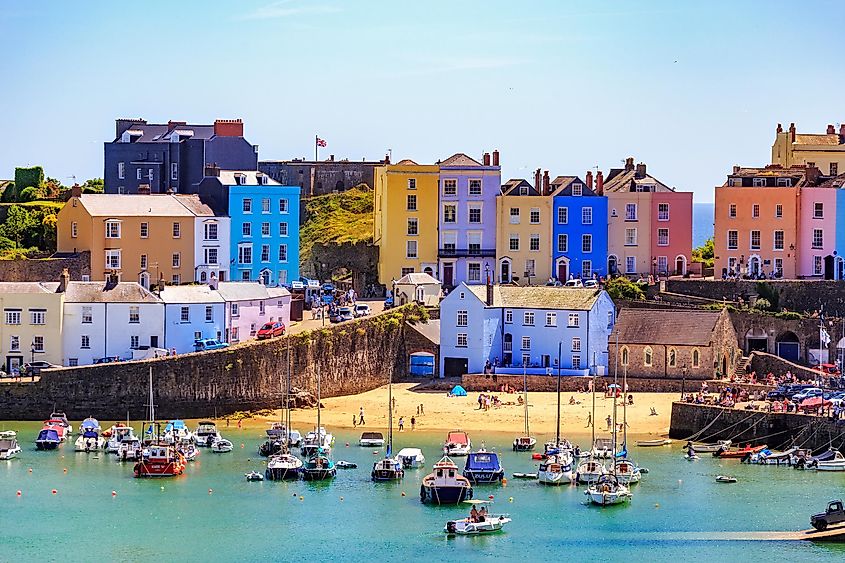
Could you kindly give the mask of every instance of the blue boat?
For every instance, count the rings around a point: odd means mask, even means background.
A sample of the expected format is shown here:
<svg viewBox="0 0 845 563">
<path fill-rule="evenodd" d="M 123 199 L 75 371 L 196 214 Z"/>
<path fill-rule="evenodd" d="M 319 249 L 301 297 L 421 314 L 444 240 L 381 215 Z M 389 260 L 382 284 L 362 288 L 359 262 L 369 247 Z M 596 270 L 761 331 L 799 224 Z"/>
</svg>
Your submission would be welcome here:
<svg viewBox="0 0 845 563">
<path fill-rule="evenodd" d="M 87 431 L 91 431 L 100 432 L 101 428 L 99 422 L 94 417 L 89 417 L 82 421 L 80 428 L 81 432 Z"/>
<path fill-rule="evenodd" d="M 57 448 L 61 441 L 57 430 L 53 428 L 48 427 L 41 430 L 36 440 L 36 447 L 40 450 L 52 450 Z"/>
<path fill-rule="evenodd" d="M 472 499 L 473 493 L 472 485 L 468 479 L 459 474 L 457 466 L 445 455 L 441 460 L 434 464 L 434 471 L 423 478 L 420 490 L 420 499 L 423 503 L 440 505 L 451 504 L 458 504 L 466 500 Z"/>
<path fill-rule="evenodd" d="M 305 462 L 300 470 L 303 480 L 310 481 L 328 480 L 332 479 L 336 476 L 337 472 L 334 462 L 323 453 L 321 448 L 317 453 L 313 455 Z"/>
<path fill-rule="evenodd" d="M 471 482 L 476 484 L 481 483 L 494 483 L 501 482 L 504 476 L 504 470 L 501 465 L 497 454 L 493 452 L 488 452 L 483 449 L 468 455 L 463 474 Z"/>
</svg>

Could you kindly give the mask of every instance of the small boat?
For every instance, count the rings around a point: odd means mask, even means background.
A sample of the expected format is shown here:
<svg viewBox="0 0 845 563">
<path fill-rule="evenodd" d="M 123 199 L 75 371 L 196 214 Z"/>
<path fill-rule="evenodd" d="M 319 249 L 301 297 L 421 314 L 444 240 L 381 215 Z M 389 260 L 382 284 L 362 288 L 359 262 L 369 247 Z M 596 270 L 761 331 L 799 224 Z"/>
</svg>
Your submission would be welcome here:
<svg viewBox="0 0 845 563">
<path fill-rule="evenodd" d="M 421 450 L 417 448 L 403 448 L 398 453 L 396 457 L 402 464 L 404 468 L 419 468 L 424 466 L 425 462 L 425 458 Z"/>
<path fill-rule="evenodd" d="M 290 480 L 295 480 L 299 478 L 299 474 L 303 466 L 303 462 L 297 457 L 289 453 L 280 453 L 269 457 L 265 472 L 265 477 L 269 480 L 273 481 Z"/>
<path fill-rule="evenodd" d="M 245 477 L 247 481 L 263 481 L 265 476 L 260 473 L 253 470 L 245 474 Z"/>
<path fill-rule="evenodd" d="M 536 445 L 537 441 L 534 437 L 528 436 L 522 436 L 514 439 L 513 444 L 513 451 L 530 451 L 534 449 Z"/>
<path fill-rule="evenodd" d="M 206 420 L 204 420 L 199 422 L 197 428 L 194 433 L 195 442 L 198 446 L 205 447 L 211 447 L 213 443 L 221 438 L 215 422 Z"/>
<path fill-rule="evenodd" d="M 589 484 L 597 482 L 602 477 L 607 474 L 607 471 L 603 464 L 599 461 L 594 459 L 588 459 L 580 463 L 577 468 L 576 477 L 578 483 Z"/>
<path fill-rule="evenodd" d="M 17 435 L 16 431 L 10 430 L 6 430 L 8 431 L 0 431 L 0 439 L 12 439 L 16 438 Z"/>
<path fill-rule="evenodd" d="M 334 438 L 332 434 L 328 433 L 324 427 L 320 426 L 318 430 L 313 430 L 307 433 L 301 442 L 300 449 L 303 456 L 310 457 L 314 455 L 319 451 L 326 455 L 330 454 L 334 442 Z"/>
<path fill-rule="evenodd" d="M 446 456 L 452 455 L 455 456 L 465 456 L 469 454 L 472 448 L 470 439 L 467 433 L 460 430 L 448 432 L 444 447 Z"/>
<path fill-rule="evenodd" d="M 94 417 L 89 417 L 84 419 L 80 425 L 80 434 L 87 430 L 96 431 L 94 432 L 101 433 L 101 428 L 100 423 Z"/>
<path fill-rule="evenodd" d="M 337 468 L 342 469 L 355 469 L 358 467 L 356 463 L 340 460 L 342 461 L 337 461 L 335 464 Z"/>
<path fill-rule="evenodd" d="M 589 486 L 585 493 L 591 503 L 602 506 L 606 506 L 619 504 L 632 500 L 632 495 L 629 489 L 624 485 L 619 483 L 614 475 L 602 475 L 598 481 Z"/>
<path fill-rule="evenodd" d="M 603 459 L 613 458 L 613 441 L 609 438 L 596 438 L 591 452 L 591 457 Z"/>
<path fill-rule="evenodd" d="M 538 473 L 528 473 L 516 472 L 512 474 L 513 478 L 522 479 L 537 479 L 538 477 Z"/>
<path fill-rule="evenodd" d="M 839 451 L 835 451 L 834 458 L 820 461 L 818 460 L 813 460 L 808 466 L 808 468 L 820 471 L 845 471 L 845 458 Z"/>
<path fill-rule="evenodd" d="M 188 428 L 184 421 L 179 419 L 170 421 L 165 427 L 164 432 L 164 440 L 169 443 L 182 444 L 195 443 L 194 435 Z"/>
<path fill-rule="evenodd" d="M 66 433 L 70 435 L 73 431 L 73 428 L 64 412 L 54 412 L 50 414 L 50 419 L 58 423 L 65 428 Z"/>
<path fill-rule="evenodd" d="M 213 442 L 210 448 L 213 453 L 227 453 L 233 451 L 234 447 L 233 443 L 225 438 L 220 438 L 214 442 Z"/>
<path fill-rule="evenodd" d="M 498 455 L 494 452 L 488 452 L 483 448 L 475 452 L 470 453 L 467 457 L 463 474 L 471 483 L 480 484 L 500 483 L 504 477 L 505 472 L 499 460 Z"/>
<path fill-rule="evenodd" d="M 375 462 L 371 474 L 372 481 L 397 481 L 404 478 L 404 469 L 402 464 L 397 458 L 391 457 L 386 457 Z"/>
<path fill-rule="evenodd" d="M 380 447 L 384 445 L 385 441 L 383 434 L 380 432 L 363 432 L 359 440 L 359 446 L 366 447 Z"/>
<path fill-rule="evenodd" d="M 103 433 L 104 435 L 108 434 L 108 440 L 106 444 L 106 449 L 108 453 L 116 454 L 119 451 L 121 442 L 125 438 L 137 439 L 134 434 L 134 429 L 130 426 L 119 423 Z"/>
<path fill-rule="evenodd" d="M 539 483 L 549 485 L 571 484 L 575 478 L 574 472 L 572 471 L 573 459 L 570 453 L 566 450 L 558 451 L 551 450 L 546 459 L 540 464 L 538 472 L 536 474 Z"/>
<path fill-rule="evenodd" d="M 151 445 L 144 450 L 140 460 L 134 465 L 134 477 L 139 478 L 170 477 L 181 475 L 184 471 L 187 463 L 183 455 L 178 451 L 174 445 L 165 443 Z"/>
<path fill-rule="evenodd" d="M 17 456 L 22 451 L 15 437 L 5 438 L 0 439 L 0 460 L 9 460 Z"/>
<path fill-rule="evenodd" d="M 640 440 L 636 441 L 636 446 L 641 447 L 655 447 L 669 445 L 673 442 L 668 439 L 662 439 L 644 440 Z"/>
<path fill-rule="evenodd" d="M 75 442 L 75 451 L 80 452 L 84 452 L 97 451 L 103 449 L 105 445 L 105 441 L 103 437 L 99 435 L 98 430 L 88 429 L 84 429 L 82 433 Z M 85 428 L 83 425 L 81 428 Z"/>
<path fill-rule="evenodd" d="M 64 430 L 60 427 L 48 425 L 41 429 L 36 440 L 36 447 L 40 450 L 52 450 L 57 448 L 62 441 L 60 434 Z"/>
<path fill-rule="evenodd" d="M 767 449 L 751 455 L 749 462 L 756 464 L 769 465 L 791 465 L 792 457 L 799 448 L 792 448 L 783 452 L 774 452 Z"/>
<path fill-rule="evenodd" d="M 182 444 L 177 445 L 178 451 L 185 457 L 186 461 L 194 461 L 198 456 L 200 452 L 198 447 L 192 443 Z"/>
<path fill-rule="evenodd" d="M 67 441 L 70 436 L 70 430 L 67 429 L 71 427 L 63 423 L 58 419 L 51 418 L 43 422 L 43 427 L 51 427 L 56 429 L 61 442 Z"/>
<path fill-rule="evenodd" d="M 454 462 L 448 457 L 444 456 L 433 467 L 434 471 L 423 478 L 420 490 L 420 500 L 424 503 L 441 505 L 448 504 L 458 504 L 466 500 L 471 500 L 473 493 L 472 485 L 469 480 L 458 473 L 458 469 Z"/>
<path fill-rule="evenodd" d="M 704 444 L 698 443 L 694 444 L 694 448 L 696 452 L 703 453 L 713 453 L 723 448 L 728 449 L 733 442 L 730 440 L 723 440 L 717 442 L 713 444 Z M 688 446 L 690 443 L 688 441 Z"/>
<path fill-rule="evenodd" d="M 615 461 L 615 473 L 618 481 L 623 484 L 633 484 L 638 483 L 641 479 L 641 472 L 639 467 L 632 461 L 626 458 L 622 458 Z"/>
<path fill-rule="evenodd" d="M 141 459 L 143 451 L 143 446 L 140 439 L 133 434 L 124 434 L 121 439 L 116 453 L 118 457 L 118 461 L 126 462 L 129 461 L 137 461 Z"/>
<path fill-rule="evenodd" d="M 508 514 L 485 514 L 474 519 L 471 516 L 463 519 L 448 521 L 444 527 L 444 532 L 448 535 L 481 535 L 499 532 L 503 529 L 503 527 L 512 521 Z M 469 501 L 475 504 L 491 504 L 490 502 L 482 501 Z"/>
<path fill-rule="evenodd" d="M 721 483 L 735 483 L 738 481 L 736 477 L 720 475 L 715 478 L 716 482 Z"/>
<path fill-rule="evenodd" d="M 325 454 L 319 451 L 310 457 L 303 465 L 300 472 L 304 480 L 309 481 L 315 481 L 332 479 L 337 475 L 337 470 L 333 461 Z"/>
<path fill-rule="evenodd" d="M 764 445 L 752 447 L 749 445 L 739 449 L 733 450 L 726 448 L 722 448 L 712 453 L 713 457 L 717 457 L 727 459 L 741 459 L 763 450 L 768 446 Z"/>
</svg>

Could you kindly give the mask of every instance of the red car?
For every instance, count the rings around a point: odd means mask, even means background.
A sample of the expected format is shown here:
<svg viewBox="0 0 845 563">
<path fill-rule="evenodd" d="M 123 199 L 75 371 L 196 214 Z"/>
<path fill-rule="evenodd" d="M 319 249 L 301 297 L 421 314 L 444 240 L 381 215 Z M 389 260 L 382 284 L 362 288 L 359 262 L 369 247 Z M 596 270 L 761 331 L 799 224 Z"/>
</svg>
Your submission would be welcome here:
<svg viewBox="0 0 845 563">
<path fill-rule="evenodd" d="M 284 335 L 286 328 L 284 323 L 280 321 L 270 322 L 263 325 L 256 335 L 257 339 L 268 339 Z"/>
</svg>

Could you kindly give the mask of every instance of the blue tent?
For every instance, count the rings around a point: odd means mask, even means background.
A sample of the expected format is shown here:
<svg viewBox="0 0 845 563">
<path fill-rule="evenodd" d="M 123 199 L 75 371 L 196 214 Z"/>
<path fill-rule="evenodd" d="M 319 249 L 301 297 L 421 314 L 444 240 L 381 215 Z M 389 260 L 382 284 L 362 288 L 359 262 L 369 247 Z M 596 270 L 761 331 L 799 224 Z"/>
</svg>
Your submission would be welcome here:
<svg viewBox="0 0 845 563">
<path fill-rule="evenodd" d="M 467 396 L 467 392 L 466 391 L 462 386 L 458 385 L 457 385 L 451 389 L 451 395 L 456 396 Z"/>
</svg>

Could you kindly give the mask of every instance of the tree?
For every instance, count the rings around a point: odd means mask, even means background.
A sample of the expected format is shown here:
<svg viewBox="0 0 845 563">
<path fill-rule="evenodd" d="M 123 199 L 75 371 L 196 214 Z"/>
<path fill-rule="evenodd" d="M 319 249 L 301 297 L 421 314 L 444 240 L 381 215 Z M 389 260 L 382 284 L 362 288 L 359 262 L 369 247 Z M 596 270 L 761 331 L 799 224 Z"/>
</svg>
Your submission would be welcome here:
<svg viewBox="0 0 845 563">
<path fill-rule="evenodd" d="M 712 268 L 714 265 L 714 237 L 709 237 L 702 246 L 694 248 L 692 251 L 692 262 L 702 262 L 706 268 Z"/>
<path fill-rule="evenodd" d="M 26 187 L 19 193 L 17 197 L 17 201 L 22 203 L 27 202 L 34 201 L 39 199 L 40 194 L 38 189 L 33 187 Z"/>
<path fill-rule="evenodd" d="M 104 193 L 104 180 L 101 178 L 93 178 L 85 181 L 82 186 L 83 190 L 83 193 Z"/>
<path fill-rule="evenodd" d="M 17 191 L 19 192 L 28 187 L 32 187 L 37 188 L 44 184 L 45 179 L 43 167 L 39 166 L 29 167 L 30 168 L 16 167 L 15 170 L 15 183 Z"/>
<path fill-rule="evenodd" d="M 16 186 L 14 182 L 9 182 L 5 187 L 2 194 L 0 194 L 0 202 L 5 203 L 12 203 L 16 201 L 17 195 L 17 191 Z"/>
<path fill-rule="evenodd" d="M 15 242 L 15 247 L 19 248 L 22 240 L 28 233 L 28 231 L 37 225 L 32 214 L 22 207 L 17 205 L 12 205 L 8 211 L 6 221 L 0 227 L 0 236 L 3 236 Z"/>
<path fill-rule="evenodd" d="M 645 295 L 641 287 L 624 276 L 621 276 L 609 279 L 605 285 L 605 289 L 611 298 L 615 300 L 621 299 L 632 300 L 641 300 L 645 299 Z"/>
</svg>

